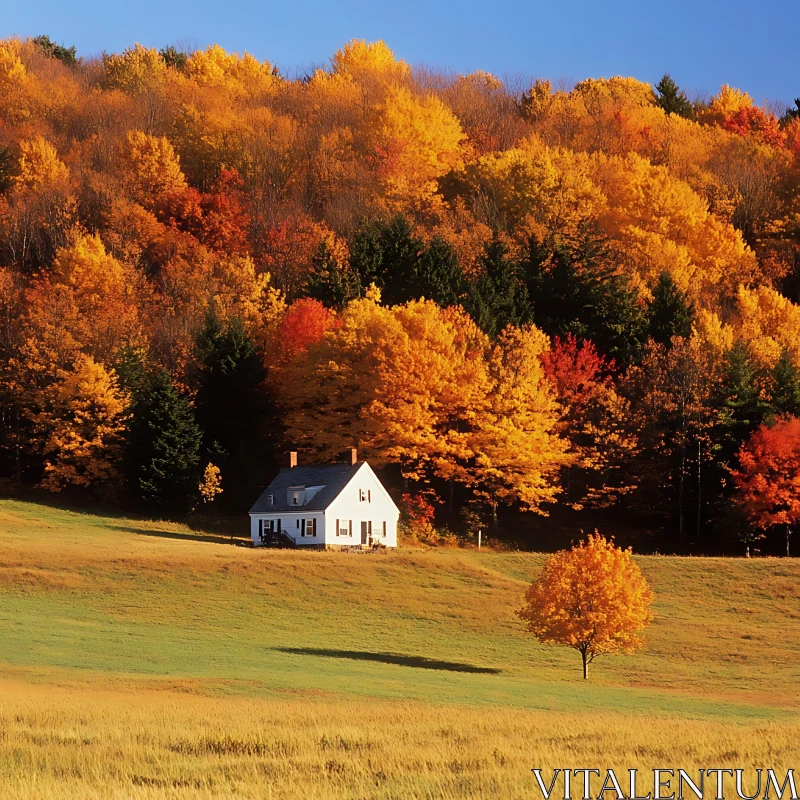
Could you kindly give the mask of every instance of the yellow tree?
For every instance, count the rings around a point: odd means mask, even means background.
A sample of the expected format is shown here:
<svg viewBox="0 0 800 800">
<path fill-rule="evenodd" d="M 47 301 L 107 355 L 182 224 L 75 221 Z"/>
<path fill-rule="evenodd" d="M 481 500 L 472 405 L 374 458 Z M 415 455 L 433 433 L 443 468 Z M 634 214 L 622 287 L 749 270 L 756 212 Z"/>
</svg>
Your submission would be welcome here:
<svg viewBox="0 0 800 800">
<path fill-rule="evenodd" d="M 62 372 L 59 381 L 45 388 L 39 401 L 41 408 L 33 417 L 34 426 L 45 460 L 42 486 L 56 493 L 68 485 L 81 486 L 112 482 L 118 478 L 117 466 L 120 456 L 126 409 L 130 400 L 118 387 L 116 375 L 88 356 L 81 355 L 76 360 L 71 370 Z"/>
<path fill-rule="evenodd" d="M 186 63 L 186 73 L 202 87 L 219 87 L 238 94 L 252 94 L 269 92 L 279 83 L 276 71 L 268 61 L 261 62 L 246 51 L 242 57 L 237 53 L 228 53 L 216 43 L 203 50 L 197 50 L 191 54 Z"/>
<path fill-rule="evenodd" d="M 104 55 L 103 60 L 104 74 L 104 82 L 106 87 L 120 90 L 130 94 L 140 92 L 146 89 L 155 87 L 163 83 L 167 74 L 167 64 L 157 50 L 145 47 L 137 43 L 132 47 L 119 54 Z"/>
<path fill-rule="evenodd" d="M 31 140 L 25 140 L 20 143 L 20 155 L 17 174 L 14 178 L 15 186 L 21 189 L 33 189 L 65 179 L 68 175 L 68 169 L 59 158 L 55 148 L 45 139 L 41 135 Z"/>
<path fill-rule="evenodd" d="M 727 118 L 744 109 L 752 107 L 753 101 L 749 94 L 727 84 L 722 85 L 718 94 L 713 97 L 707 109 L 700 112 L 698 116 L 701 122 L 713 124 L 722 124 Z"/>
<path fill-rule="evenodd" d="M 28 71 L 21 58 L 22 43 L 17 37 L 0 40 L 0 117 L 14 121 L 20 121 L 30 116 L 29 88 L 33 78 Z"/>
<path fill-rule="evenodd" d="M 223 493 L 221 473 L 219 467 L 209 462 L 204 471 L 202 480 L 198 485 L 198 490 L 203 499 L 203 503 L 209 503 L 214 501 L 218 495 Z"/>
<path fill-rule="evenodd" d="M 645 159 L 630 153 L 626 158 L 610 158 L 598 153 L 594 158 L 594 179 L 607 197 L 607 208 L 599 217 L 600 228 L 619 243 L 618 247 L 630 270 L 647 286 L 653 286 L 662 272 L 667 271 L 681 290 L 689 293 L 692 299 L 706 305 L 715 303 L 721 291 L 734 292 L 739 283 L 750 281 L 757 273 L 758 267 L 755 255 L 732 225 L 722 222 L 708 211 L 708 201 L 696 193 L 688 184 L 676 179 L 666 167 L 654 166 Z"/>
<path fill-rule="evenodd" d="M 489 384 L 481 405 L 472 410 L 474 432 L 467 439 L 468 446 L 474 454 L 472 474 L 477 496 L 488 503 L 495 521 L 498 503 L 519 502 L 524 510 L 545 514 L 542 505 L 553 501 L 561 490 L 558 478 L 561 468 L 572 460 L 567 452 L 568 442 L 557 435 L 558 409 L 553 388 L 545 376 L 540 357 L 549 350 L 549 341 L 545 334 L 532 325 L 520 329 L 509 326 L 500 336 L 488 356 Z"/>
<path fill-rule="evenodd" d="M 468 165 L 461 172 L 446 178 L 445 194 L 450 200 L 455 196 L 462 196 L 480 207 L 491 206 L 490 216 L 525 240 L 533 233 L 541 240 L 549 234 L 574 235 L 582 223 L 597 216 L 604 205 L 603 195 L 593 181 L 591 163 L 588 155 L 545 146 L 538 138 L 532 137 L 506 151 L 491 153 Z"/>
<path fill-rule="evenodd" d="M 141 343 L 143 336 L 139 314 L 139 306 L 143 298 L 144 279 L 131 268 L 107 253 L 99 236 L 77 229 L 72 231 L 68 246 L 58 249 L 53 265 L 52 282 L 66 286 L 71 292 L 80 314 L 82 323 L 77 333 L 85 349 L 95 357 L 107 361 L 123 345 Z"/>
<path fill-rule="evenodd" d="M 739 288 L 734 326 L 741 337 L 746 342 L 753 357 L 761 364 L 769 368 L 776 364 L 784 350 L 788 351 L 794 364 L 800 366 L 800 307 L 778 292 L 767 286 L 759 286 L 749 290 L 743 286 Z"/>
<path fill-rule="evenodd" d="M 179 159 L 167 137 L 152 136 L 140 131 L 135 130 L 128 133 L 128 155 L 134 192 L 143 205 L 152 208 L 159 199 L 184 192 L 188 186 L 180 167 Z"/>
<path fill-rule="evenodd" d="M 378 81 L 388 83 L 406 81 L 411 77 L 411 68 L 405 61 L 396 59 L 391 49 L 381 40 L 369 43 L 364 40 L 353 39 L 334 55 L 332 62 L 335 75 L 349 76 L 359 82 Z"/>
<path fill-rule="evenodd" d="M 468 485 L 474 481 L 472 465 L 476 453 L 470 443 L 470 433 L 481 410 L 485 405 L 490 386 L 486 358 L 490 341 L 461 308 L 440 309 L 433 301 L 420 300 L 389 310 L 399 328 L 392 342 L 378 342 L 379 369 L 375 395 L 368 412 L 375 426 L 369 442 L 386 460 L 401 464 L 405 475 L 416 480 L 428 481 L 433 477 Z"/>
<path fill-rule="evenodd" d="M 653 594 L 639 568 L 633 560 L 632 551 L 619 548 L 596 532 L 570 550 L 562 550 L 549 557 L 539 578 L 532 583 L 525 595 L 525 605 L 517 613 L 534 635 L 543 643 L 571 647 L 581 653 L 584 679 L 588 679 L 588 666 L 597 656 L 617 652 L 633 653 L 644 644 L 639 633 L 654 619 L 651 608 Z"/>
<path fill-rule="evenodd" d="M 384 190 L 385 204 L 391 210 L 401 210 L 407 207 L 424 210 L 428 208 L 437 189 L 436 180 L 451 170 L 460 166 L 462 161 L 462 142 L 465 138 L 458 119 L 434 94 L 419 98 L 402 86 L 390 90 L 367 124 L 367 135 L 371 152 L 377 163 Z"/>
</svg>

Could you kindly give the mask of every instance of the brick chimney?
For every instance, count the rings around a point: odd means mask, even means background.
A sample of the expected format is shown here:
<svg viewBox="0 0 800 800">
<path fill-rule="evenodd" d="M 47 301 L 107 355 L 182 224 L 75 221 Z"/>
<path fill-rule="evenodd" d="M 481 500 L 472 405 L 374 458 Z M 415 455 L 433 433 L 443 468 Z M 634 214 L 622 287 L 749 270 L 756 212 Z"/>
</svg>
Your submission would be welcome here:
<svg viewBox="0 0 800 800">
<path fill-rule="evenodd" d="M 297 451 L 290 451 L 288 454 L 288 467 L 291 469 L 297 466 L 298 461 L 297 456 Z"/>
<path fill-rule="evenodd" d="M 349 448 L 349 461 L 351 466 L 355 465 L 358 460 L 358 455 L 357 448 Z"/>
</svg>

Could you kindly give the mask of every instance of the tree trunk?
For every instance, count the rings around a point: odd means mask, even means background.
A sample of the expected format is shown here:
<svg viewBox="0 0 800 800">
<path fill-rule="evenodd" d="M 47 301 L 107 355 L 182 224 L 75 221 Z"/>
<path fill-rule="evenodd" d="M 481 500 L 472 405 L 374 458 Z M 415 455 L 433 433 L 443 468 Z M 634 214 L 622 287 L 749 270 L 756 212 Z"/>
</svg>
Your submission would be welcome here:
<svg viewBox="0 0 800 800">
<path fill-rule="evenodd" d="M 786 556 L 789 557 L 790 555 L 790 546 L 791 528 L 787 523 L 785 532 L 786 552 Z"/>
<path fill-rule="evenodd" d="M 584 680 L 588 680 L 588 667 L 589 663 L 588 658 L 588 653 L 585 651 L 581 651 L 583 667 L 583 676 Z"/>
<path fill-rule="evenodd" d="M 702 492 L 701 475 L 702 453 L 702 443 L 700 439 L 698 439 L 697 480 L 697 495 L 698 493 L 697 506 L 696 539 L 699 543 L 701 532 L 702 506 Z"/>
<path fill-rule="evenodd" d="M 497 502 L 492 502 L 491 506 L 492 514 L 492 532 L 495 537 L 497 536 L 498 528 L 497 506 Z"/>
<path fill-rule="evenodd" d="M 454 512 L 454 483 L 451 479 L 448 482 L 448 520 L 452 523 Z"/>
<path fill-rule="evenodd" d="M 16 406 L 15 423 L 15 435 L 14 439 L 15 457 L 15 480 L 17 485 L 21 485 L 21 445 L 20 422 L 20 412 L 19 405 Z"/>
<path fill-rule="evenodd" d="M 687 550 L 687 538 L 684 519 L 684 478 L 686 455 L 686 447 L 685 442 L 682 446 L 680 465 L 679 482 L 678 510 L 679 512 L 679 539 L 681 550 L 685 554 Z"/>
</svg>

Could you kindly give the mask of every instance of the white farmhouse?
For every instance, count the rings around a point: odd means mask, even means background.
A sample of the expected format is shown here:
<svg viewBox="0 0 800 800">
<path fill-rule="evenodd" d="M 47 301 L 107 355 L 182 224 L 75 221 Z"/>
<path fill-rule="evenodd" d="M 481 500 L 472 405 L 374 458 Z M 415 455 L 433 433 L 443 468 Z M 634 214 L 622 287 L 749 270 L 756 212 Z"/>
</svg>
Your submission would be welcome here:
<svg viewBox="0 0 800 800">
<path fill-rule="evenodd" d="M 291 540 L 298 546 L 333 547 L 337 548 L 382 546 L 396 547 L 399 510 L 367 462 L 357 460 L 357 451 L 352 449 L 348 463 L 325 465 L 297 466 L 297 453 L 290 453 L 289 467 L 282 469 L 260 496 L 250 511 L 251 535 L 254 545 L 259 546 L 278 540 Z"/>
</svg>

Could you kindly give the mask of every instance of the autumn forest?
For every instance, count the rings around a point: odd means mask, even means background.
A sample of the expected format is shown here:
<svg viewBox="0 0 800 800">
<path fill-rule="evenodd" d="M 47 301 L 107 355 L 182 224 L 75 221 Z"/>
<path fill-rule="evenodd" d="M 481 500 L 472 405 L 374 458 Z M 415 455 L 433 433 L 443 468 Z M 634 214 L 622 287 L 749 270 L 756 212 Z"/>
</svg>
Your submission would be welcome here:
<svg viewBox="0 0 800 800">
<path fill-rule="evenodd" d="M 699 553 L 787 553 L 800 506 L 800 102 L 786 109 L 761 105 L 744 91 L 725 85 L 715 95 L 690 99 L 667 74 L 654 86 L 629 77 L 593 78 L 565 87 L 540 79 L 515 84 L 486 73 L 463 75 L 405 64 L 382 42 L 351 41 L 318 70 L 290 77 L 265 62 L 213 46 L 192 52 L 136 46 L 90 59 L 43 36 L 0 40 L 0 479 L 3 490 L 49 492 L 74 502 L 113 504 L 142 513 L 179 517 L 193 510 L 241 517 L 291 449 L 304 461 L 335 460 L 354 446 L 379 469 L 403 506 L 407 535 L 432 542 L 471 537 L 479 527 L 500 541 L 540 550 L 596 528 L 647 551 Z"/>
</svg>

